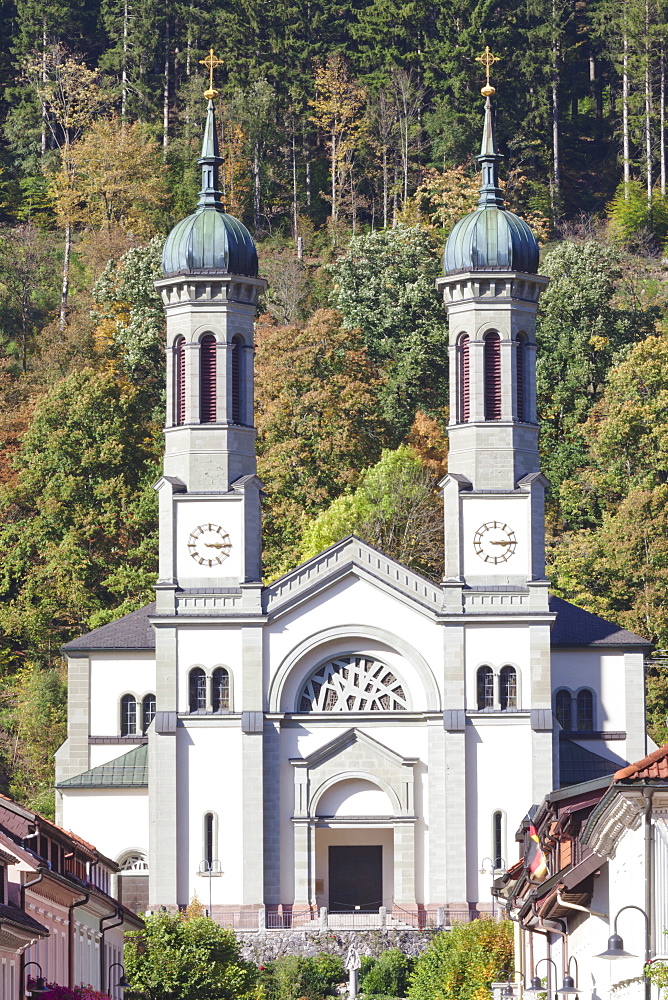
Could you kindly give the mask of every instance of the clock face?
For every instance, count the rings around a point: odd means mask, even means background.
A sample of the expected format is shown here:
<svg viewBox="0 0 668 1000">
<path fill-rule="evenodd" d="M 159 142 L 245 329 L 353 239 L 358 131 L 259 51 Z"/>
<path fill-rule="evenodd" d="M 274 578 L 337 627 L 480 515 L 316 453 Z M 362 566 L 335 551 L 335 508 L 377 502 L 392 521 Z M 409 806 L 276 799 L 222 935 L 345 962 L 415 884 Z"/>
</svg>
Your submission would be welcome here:
<svg viewBox="0 0 668 1000">
<path fill-rule="evenodd" d="M 473 541 L 475 552 L 482 560 L 488 563 L 497 564 L 508 561 L 515 552 L 517 544 L 516 535 L 508 525 L 499 521 L 491 521 L 482 525 L 475 533 Z"/>
<path fill-rule="evenodd" d="M 221 526 L 211 523 L 207 523 L 196 527 L 190 534 L 188 540 L 188 549 L 192 558 L 201 565 L 211 567 L 222 564 L 228 556 L 231 549 L 231 541 L 229 536 Z"/>
</svg>

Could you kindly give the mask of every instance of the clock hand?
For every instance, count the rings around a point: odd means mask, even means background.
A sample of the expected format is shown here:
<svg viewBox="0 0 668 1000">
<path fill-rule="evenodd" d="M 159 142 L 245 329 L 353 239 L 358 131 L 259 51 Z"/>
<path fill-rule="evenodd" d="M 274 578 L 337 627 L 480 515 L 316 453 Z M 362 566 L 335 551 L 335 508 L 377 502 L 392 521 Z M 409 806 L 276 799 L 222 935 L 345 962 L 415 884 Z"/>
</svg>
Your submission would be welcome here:
<svg viewBox="0 0 668 1000">
<path fill-rule="evenodd" d="M 490 538 L 490 544 L 495 545 L 503 546 L 507 546 L 511 544 L 511 540 L 491 540 Z"/>
<path fill-rule="evenodd" d="M 218 549 L 228 548 L 228 543 L 205 543 L 205 547 L 210 547 Z"/>
</svg>

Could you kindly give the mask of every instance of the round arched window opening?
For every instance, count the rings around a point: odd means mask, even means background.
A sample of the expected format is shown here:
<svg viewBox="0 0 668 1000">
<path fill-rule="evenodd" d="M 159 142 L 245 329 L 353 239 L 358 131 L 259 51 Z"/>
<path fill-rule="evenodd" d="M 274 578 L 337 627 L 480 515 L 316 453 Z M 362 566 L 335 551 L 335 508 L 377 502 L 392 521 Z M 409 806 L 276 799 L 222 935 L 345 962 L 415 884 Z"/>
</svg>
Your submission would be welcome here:
<svg viewBox="0 0 668 1000">
<path fill-rule="evenodd" d="M 347 655 L 329 661 L 316 669 L 304 684 L 297 699 L 297 712 L 363 712 L 404 711 L 408 709 L 408 703 L 402 682 L 387 665 L 370 657 Z"/>
</svg>

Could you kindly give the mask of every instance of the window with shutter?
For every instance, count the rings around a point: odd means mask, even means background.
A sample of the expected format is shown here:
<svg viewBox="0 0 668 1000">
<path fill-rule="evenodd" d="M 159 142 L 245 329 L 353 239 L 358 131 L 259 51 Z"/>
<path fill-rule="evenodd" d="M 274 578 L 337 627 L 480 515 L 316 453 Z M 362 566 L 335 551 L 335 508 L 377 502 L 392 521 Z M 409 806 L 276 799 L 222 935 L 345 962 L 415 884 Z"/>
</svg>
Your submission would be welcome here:
<svg viewBox="0 0 668 1000">
<path fill-rule="evenodd" d="M 176 425 L 183 425 L 185 421 L 185 402 L 186 398 L 185 383 L 185 338 L 179 337 L 175 343 L 175 387 L 176 401 L 175 399 L 176 421 Z"/>
<path fill-rule="evenodd" d="M 526 338 L 521 333 L 517 339 L 516 368 L 517 419 L 521 421 L 526 420 L 526 407 L 525 403 L 526 383 Z"/>
<path fill-rule="evenodd" d="M 242 403 L 242 354 L 243 342 L 240 337 L 234 337 L 233 342 L 231 365 L 232 422 L 236 424 L 243 424 Z"/>
<path fill-rule="evenodd" d="M 501 418 L 501 365 L 500 338 L 498 333 L 492 332 L 486 335 L 484 343 L 484 378 L 485 400 L 485 420 L 495 420 Z"/>
<path fill-rule="evenodd" d="M 460 385 L 459 389 L 460 393 L 460 422 L 468 422 L 470 418 L 470 373 L 469 350 L 469 339 L 468 335 L 462 335 L 459 341 L 459 373 Z"/>
<path fill-rule="evenodd" d="M 216 422 L 216 339 L 212 334 L 208 334 L 202 338 L 200 345 L 200 423 Z"/>
</svg>

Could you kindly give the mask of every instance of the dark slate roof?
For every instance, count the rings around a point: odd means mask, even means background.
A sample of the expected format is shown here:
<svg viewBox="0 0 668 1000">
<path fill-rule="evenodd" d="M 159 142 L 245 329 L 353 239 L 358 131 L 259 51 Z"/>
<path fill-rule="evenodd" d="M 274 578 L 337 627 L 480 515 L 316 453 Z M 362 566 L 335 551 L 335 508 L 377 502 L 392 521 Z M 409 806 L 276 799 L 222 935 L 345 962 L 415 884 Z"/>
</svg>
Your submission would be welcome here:
<svg viewBox="0 0 668 1000">
<path fill-rule="evenodd" d="M 650 647 L 651 643 L 634 633 L 599 617 L 555 596 L 550 596 L 550 610 L 558 615 L 551 634 L 551 646 L 556 647 L 606 646 L 611 647 Z"/>
<path fill-rule="evenodd" d="M 579 745 L 568 740 L 561 740 L 560 745 L 560 787 L 562 788 L 610 775 L 611 779 L 618 768 L 618 763 L 606 759 Z"/>
<path fill-rule="evenodd" d="M 155 646 L 154 630 L 148 618 L 155 613 L 155 602 L 141 608 L 69 642 L 62 647 L 65 653 L 80 651 L 97 650 L 153 650 Z"/>
<path fill-rule="evenodd" d="M 19 928 L 37 938 L 45 937 L 49 935 L 48 929 L 33 918 L 27 913 L 17 907 L 10 904 L 0 904 L 0 924 L 6 923 Z"/>
<path fill-rule="evenodd" d="M 135 748 L 118 758 L 60 782 L 56 787 L 65 788 L 83 787 L 90 788 L 131 788 L 148 787 L 147 745 L 143 744 Z"/>
<path fill-rule="evenodd" d="M 551 635 L 551 647 L 581 647 L 585 646 L 604 647 L 649 648 L 651 644 L 641 637 L 555 596 L 550 596 L 550 608 L 557 616 Z M 100 627 L 64 645 L 62 650 L 67 653 L 94 650 L 154 650 L 156 636 L 148 618 L 155 614 L 155 602 Z"/>
</svg>

